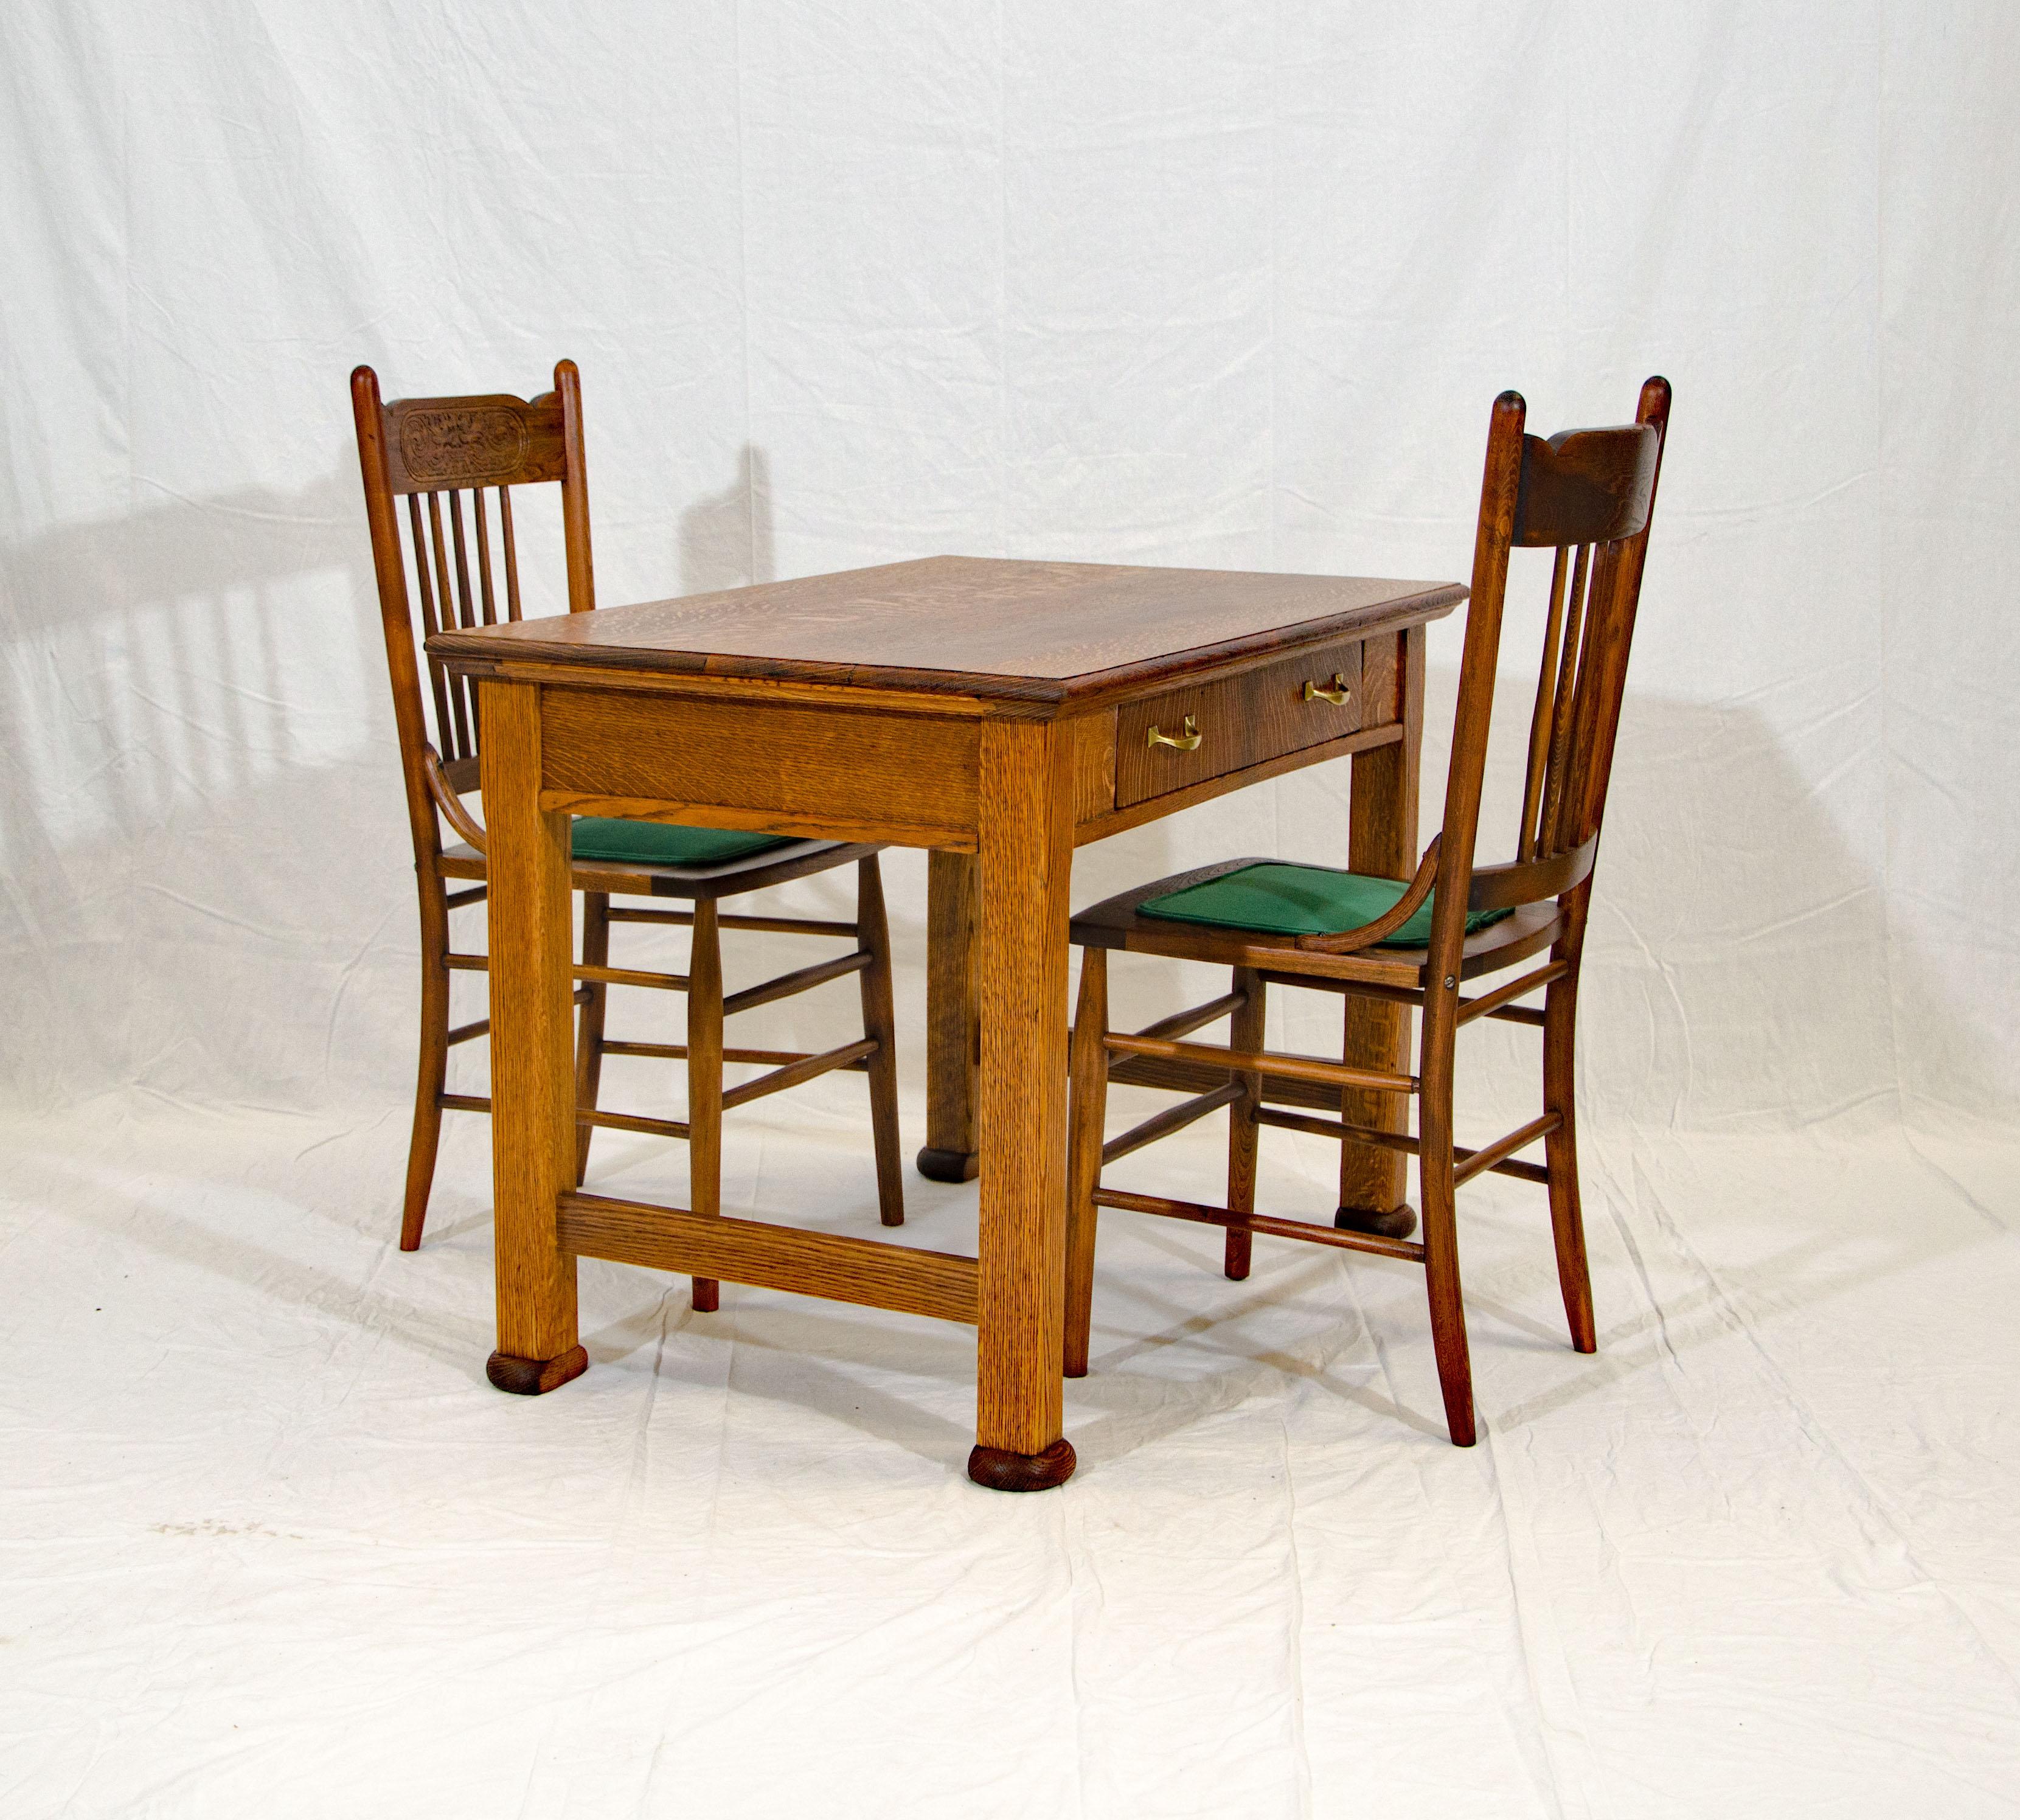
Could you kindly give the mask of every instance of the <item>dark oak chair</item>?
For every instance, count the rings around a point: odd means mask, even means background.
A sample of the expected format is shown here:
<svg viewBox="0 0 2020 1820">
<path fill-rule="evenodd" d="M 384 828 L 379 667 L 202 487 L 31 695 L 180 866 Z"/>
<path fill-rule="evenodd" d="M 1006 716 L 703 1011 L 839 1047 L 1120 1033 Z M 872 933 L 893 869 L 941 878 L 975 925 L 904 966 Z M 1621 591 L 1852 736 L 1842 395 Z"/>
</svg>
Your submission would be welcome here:
<svg viewBox="0 0 2020 1820">
<path fill-rule="evenodd" d="M 877 846 L 627 820 L 578 817 L 572 827 L 572 884 L 585 903 L 577 988 L 578 1182 L 597 1128 L 645 1132 L 689 1142 L 693 1210 L 718 1214 L 723 1112 L 837 1068 L 868 1073 L 882 1223 L 903 1222 L 890 957 Z M 479 787 L 479 691 L 431 659 L 424 690 L 402 546 L 402 497 L 423 635 L 522 618 L 513 490 L 540 483 L 558 483 L 570 612 L 592 611 L 594 598 L 579 375 L 566 359 L 554 368 L 554 391 L 527 401 L 506 394 L 382 401 L 376 374 L 361 365 L 351 376 L 354 410 L 419 884 L 423 964 L 420 1059 L 400 1244 L 415 1250 L 422 1235 L 445 1109 L 489 1112 L 489 1099 L 445 1092 L 449 1049 L 486 1034 L 489 1019 L 449 1027 L 449 975 L 488 970 L 488 956 L 451 947 L 450 915 L 486 899 L 485 833 L 463 799 Z M 855 973 L 860 980 L 862 1038 L 819 1054 L 725 1047 L 725 1018 Z M 723 993 L 719 932 L 727 929 L 841 938 L 850 951 L 733 994 Z M 600 1071 L 606 1055 L 685 1060 L 689 1105 L 685 1121 L 598 1110 Z M 852 922 L 723 913 L 721 900 L 850 863 L 857 866 L 856 916 Z M 685 993 L 685 1043 L 617 1041 L 605 1035 L 608 993 L 613 985 Z M 691 926 L 690 970 L 685 976 L 619 968 L 609 964 L 611 925 L 630 923 Z M 725 1090 L 725 1063 L 768 1064 L 771 1071 Z M 617 895 L 681 901 L 691 908 L 612 907 Z M 714 1281 L 694 1279 L 694 1306 L 706 1311 L 718 1306 Z M 443 822 L 461 841 L 445 845 Z"/>
<path fill-rule="evenodd" d="M 1566 432 L 1546 441 L 1524 434 L 1525 402 L 1510 391 L 1493 405 L 1442 830 L 1408 882 L 1248 859 L 1204 867 L 1109 899 L 1074 918 L 1071 938 L 1085 950 L 1073 1041 L 1064 1363 L 1069 1377 L 1087 1371 L 1097 1208 L 1124 1209 L 1224 1227 L 1226 1277 L 1246 1277 L 1255 1235 L 1302 1239 L 1413 1261 L 1425 1266 L 1437 1361 L 1451 1440 L 1474 1442 L 1475 1415 L 1455 1241 L 1455 1190 L 1490 1170 L 1547 1187 L 1560 1285 L 1574 1348 L 1587 1353 L 1597 1346 L 1579 1200 L 1574 1099 L 1574 1045 L 1581 950 L 1669 405 L 1668 383 L 1650 379 L 1633 425 Z M 1511 549 L 1542 547 L 1555 551 L 1541 672 L 1530 734 L 1521 821 L 1511 862 L 1476 866 L 1475 845 Z M 1255 1213 L 1256 1150 L 1264 1125 L 1397 1150 L 1418 1157 L 1423 1235 L 1410 1208 L 1371 1216 L 1339 1209 L 1331 1226 Z M 1266 991 L 1271 984 L 1371 997 L 1421 1009 L 1417 1071 L 1386 1070 L 1262 1052 Z M 1459 1027 L 1486 1017 L 1542 1029 L 1543 1110 L 1537 1119 L 1477 1149 L 1455 1143 L 1452 1128 L 1455 1037 Z M 1226 1207 L 1212 1206 L 1103 1187 L 1103 1166 L 1225 1106 L 1230 1113 Z M 1117 949 L 1230 965 L 1229 993 L 1128 1036 L 1108 1028 L 1106 951 Z M 1226 1069 L 1226 1081 L 1103 1142 L 1109 1074 L 1139 1057 Z M 1265 1075 L 1339 1088 L 1346 1110 L 1371 1093 L 1417 1101 L 1418 1136 L 1264 1104 Z M 1541 957 L 1540 963 L 1473 997 L 1462 985 Z M 1231 1025 L 1227 1047 L 1183 1040 L 1224 1017 Z M 1517 1156 L 1541 1142 L 1542 1165 Z M 1542 990 L 1541 1008 L 1517 1002 Z"/>
</svg>

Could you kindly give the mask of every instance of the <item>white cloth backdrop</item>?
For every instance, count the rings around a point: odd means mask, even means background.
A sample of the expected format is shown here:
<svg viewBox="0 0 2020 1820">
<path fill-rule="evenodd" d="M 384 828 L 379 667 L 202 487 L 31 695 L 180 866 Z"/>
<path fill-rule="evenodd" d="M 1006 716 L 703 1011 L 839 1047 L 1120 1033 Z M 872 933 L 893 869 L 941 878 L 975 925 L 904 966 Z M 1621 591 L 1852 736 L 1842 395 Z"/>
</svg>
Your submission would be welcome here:
<svg viewBox="0 0 2020 1820">
<path fill-rule="evenodd" d="M 2020 13 L 1908 0 L 1641 6 L 20 0 L 0 12 L 0 837 L 14 1619 L 0 1609 L 11 1812 L 2006 1812 L 2020 1747 L 2014 1456 L 1978 1400 L 2006 1394 L 2020 1259 L 2004 1146 L 2019 1102 Z M 1119 1235 L 1078 1481 L 1044 1507 L 990 1502 L 961 1480 L 966 1354 L 950 1339 L 750 1295 L 705 1333 L 675 1286 L 600 1266 L 585 1273 L 598 1370 L 565 1397 L 508 1405 L 481 1389 L 488 1342 L 481 1127 L 463 1121 L 445 1153 L 434 1239 L 387 1256 L 413 1064 L 415 917 L 345 376 L 376 365 L 388 393 L 532 394 L 560 355 L 584 374 L 599 597 L 604 605 L 939 552 L 1462 579 L 1494 394 L 1525 393 L 1533 428 L 1618 420 L 1659 370 L 1677 388 L 1587 971 L 1582 1073 L 1610 1363 L 1572 1361 L 1520 1193 L 1486 1190 L 1482 1449 L 1439 1440 L 1415 1280 L 1325 1257 L 1279 1259 L 1235 1295 L 1210 1244 Z M 1343 767 L 1262 787 L 1084 852 L 1075 897 L 1238 851 L 1339 862 Z M 791 1218 L 864 1167 L 853 1081 L 765 1104 L 730 1203 Z M 889 862 L 906 1041 L 907 1142 L 918 1142 L 924 864 Z M 1434 630 L 1425 834 L 1434 830 L 1459 631 Z M 1482 1037 L 1482 1117 L 1513 1110 L 1531 1067 L 1524 1032 Z M 1324 1211 L 1323 1148 L 1287 1139 L 1279 1197 Z M 913 1186 L 920 1242 L 957 1236 L 973 1193 Z M 830 1037 L 849 995 L 776 1008 L 768 1035 Z M 676 1196 L 684 1164 L 613 1139 L 612 1161 Z M 1177 1002 L 1154 968 L 1124 971 L 1124 1011 Z M 1323 1041 L 1325 1008 L 1279 1007 L 1277 1034 Z M 649 1103 L 667 1084 L 616 1070 L 612 1088 Z"/>
</svg>

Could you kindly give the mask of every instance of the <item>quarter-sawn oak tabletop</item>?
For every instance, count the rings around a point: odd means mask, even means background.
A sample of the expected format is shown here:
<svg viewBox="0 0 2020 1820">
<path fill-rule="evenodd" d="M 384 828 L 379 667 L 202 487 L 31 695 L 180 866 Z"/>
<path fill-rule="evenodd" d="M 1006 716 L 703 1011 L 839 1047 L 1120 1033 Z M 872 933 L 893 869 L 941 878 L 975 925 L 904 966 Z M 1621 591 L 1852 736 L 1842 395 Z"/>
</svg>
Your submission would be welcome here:
<svg viewBox="0 0 2020 1820">
<path fill-rule="evenodd" d="M 702 594 L 434 634 L 429 651 L 473 672 L 525 662 L 919 690 L 1076 708 L 1190 674 L 1441 614 L 1466 598 L 1463 587 L 1422 581 L 939 556 Z"/>
</svg>

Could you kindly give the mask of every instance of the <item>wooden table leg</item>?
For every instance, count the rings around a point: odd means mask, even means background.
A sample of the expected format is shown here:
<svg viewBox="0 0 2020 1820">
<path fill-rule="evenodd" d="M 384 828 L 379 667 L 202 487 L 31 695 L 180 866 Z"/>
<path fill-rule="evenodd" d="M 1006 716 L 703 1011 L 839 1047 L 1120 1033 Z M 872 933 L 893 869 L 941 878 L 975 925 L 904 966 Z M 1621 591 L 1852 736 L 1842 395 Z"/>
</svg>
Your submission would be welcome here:
<svg viewBox="0 0 2020 1820">
<path fill-rule="evenodd" d="M 558 1248 L 556 1223 L 557 1196 L 574 1186 L 576 1138 L 572 1010 L 572 923 L 568 816 L 540 811 L 540 730 L 539 688 L 532 685 L 488 681 L 481 685 L 481 778 L 488 837 L 490 1008 L 497 1345 L 487 1364 L 489 1381 L 500 1390 L 530 1396 L 552 1390 L 586 1370 L 587 1357 L 578 1339 L 575 1260 Z"/>
<path fill-rule="evenodd" d="M 975 1179 L 979 1171 L 979 1146 L 975 1134 L 979 1065 L 975 961 L 977 856 L 964 853 L 935 850 L 928 856 L 927 1145 L 917 1155 L 918 1172 L 934 1180 L 955 1183 Z"/>
<path fill-rule="evenodd" d="M 1403 740 L 1354 755 L 1352 762 L 1349 866 L 1356 871 L 1407 879 L 1418 863 L 1419 789 L 1423 711 L 1425 631 L 1417 626 L 1390 641 L 1370 640 L 1363 656 L 1367 699 L 1373 706 L 1379 692 L 1393 688 Z M 1406 1237 L 1416 1220 L 1407 1202 L 1407 1157 L 1396 1151 L 1348 1142 L 1342 1148 L 1339 1204 L 1335 1222 L 1342 1228 Z M 1346 994 L 1342 1056 L 1349 1063 L 1409 1072 L 1411 1013 L 1409 1008 Z M 1400 1132 L 1408 1126 L 1409 1105 L 1402 1096 L 1344 1090 L 1342 1116 L 1348 1122 Z"/>
<path fill-rule="evenodd" d="M 982 728 L 978 979 L 980 1019 L 980 1126 L 987 1145 L 981 1177 L 977 1442 L 968 1462 L 970 1478 L 994 1490 L 1034 1491 L 1063 1483 L 1073 1472 L 1076 1456 L 1061 1433 L 1069 897 L 1073 814 L 1068 743 L 1054 725 L 992 721 Z"/>
</svg>

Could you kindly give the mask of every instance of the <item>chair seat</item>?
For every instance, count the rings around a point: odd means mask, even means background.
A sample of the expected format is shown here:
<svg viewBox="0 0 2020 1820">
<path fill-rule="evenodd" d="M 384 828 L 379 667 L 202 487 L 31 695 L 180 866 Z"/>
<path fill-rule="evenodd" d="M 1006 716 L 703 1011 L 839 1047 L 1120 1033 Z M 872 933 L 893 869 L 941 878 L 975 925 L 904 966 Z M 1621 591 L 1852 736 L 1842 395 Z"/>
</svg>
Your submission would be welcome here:
<svg viewBox="0 0 2020 1820">
<path fill-rule="evenodd" d="M 1409 889 L 1405 881 L 1304 864 L 1261 860 L 1171 892 L 1146 899 L 1139 907 L 1144 916 L 1247 932 L 1295 935 L 1337 934 L 1375 921 L 1393 908 Z M 1378 946 L 1390 949 L 1422 948 L 1431 932 L 1435 893 Z M 1465 921 L 1467 934 L 1475 933 L 1512 914 L 1503 909 L 1470 912 Z"/>
<path fill-rule="evenodd" d="M 623 895 L 714 899 L 750 892 L 858 861 L 881 851 L 878 845 L 595 818 L 579 818 L 576 822 L 571 881 L 574 889 Z M 481 881 L 488 876 L 485 854 L 463 843 L 444 848 L 440 868 L 446 877 Z M 649 836 L 605 834 L 609 830 L 638 830 L 670 837 L 659 848 L 669 855 L 684 850 L 692 856 L 684 860 L 646 859 L 641 852 L 652 844 Z M 628 843 L 642 850 L 638 858 L 603 855 Z M 591 826 L 590 843 L 603 851 L 585 855 L 582 829 Z"/>
<path fill-rule="evenodd" d="M 1427 957 L 1422 947 L 1376 946 L 1348 954 L 1332 954 L 1298 947 L 1298 933 L 1258 931 L 1187 921 L 1144 913 L 1150 900 L 1177 895 L 1248 869 L 1277 863 L 1252 857 L 1223 862 L 1146 884 L 1081 911 L 1071 921 L 1071 940 L 1078 946 L 1164 954 L 1173 957 L 1302 975 L 1317 981 L 1339 979 L 1412 990 L 1419 988 Z M 1551 946 L 1562 930 L 1562 915 L 1554 901 L 1524 906 L 1510 913 L 1489 913 L 1486 925 L 1470 932 L 1462 949 L 1462 977 L 1468 978 L 1499 970 Z M 1379 908 L 1392 906 L 1401 890 L 1391 881 L 1377 881 L 1393 892 Z"/>
<path fill-rule="evenodd" d="M 772 850 L 790 844 L 792 837 L 750 831 L 691 826 L 646 821 L 580 816 L 572 823 L 572 852 L 576 859 L 673 866 L 709 866 Z"/>
</svg>

